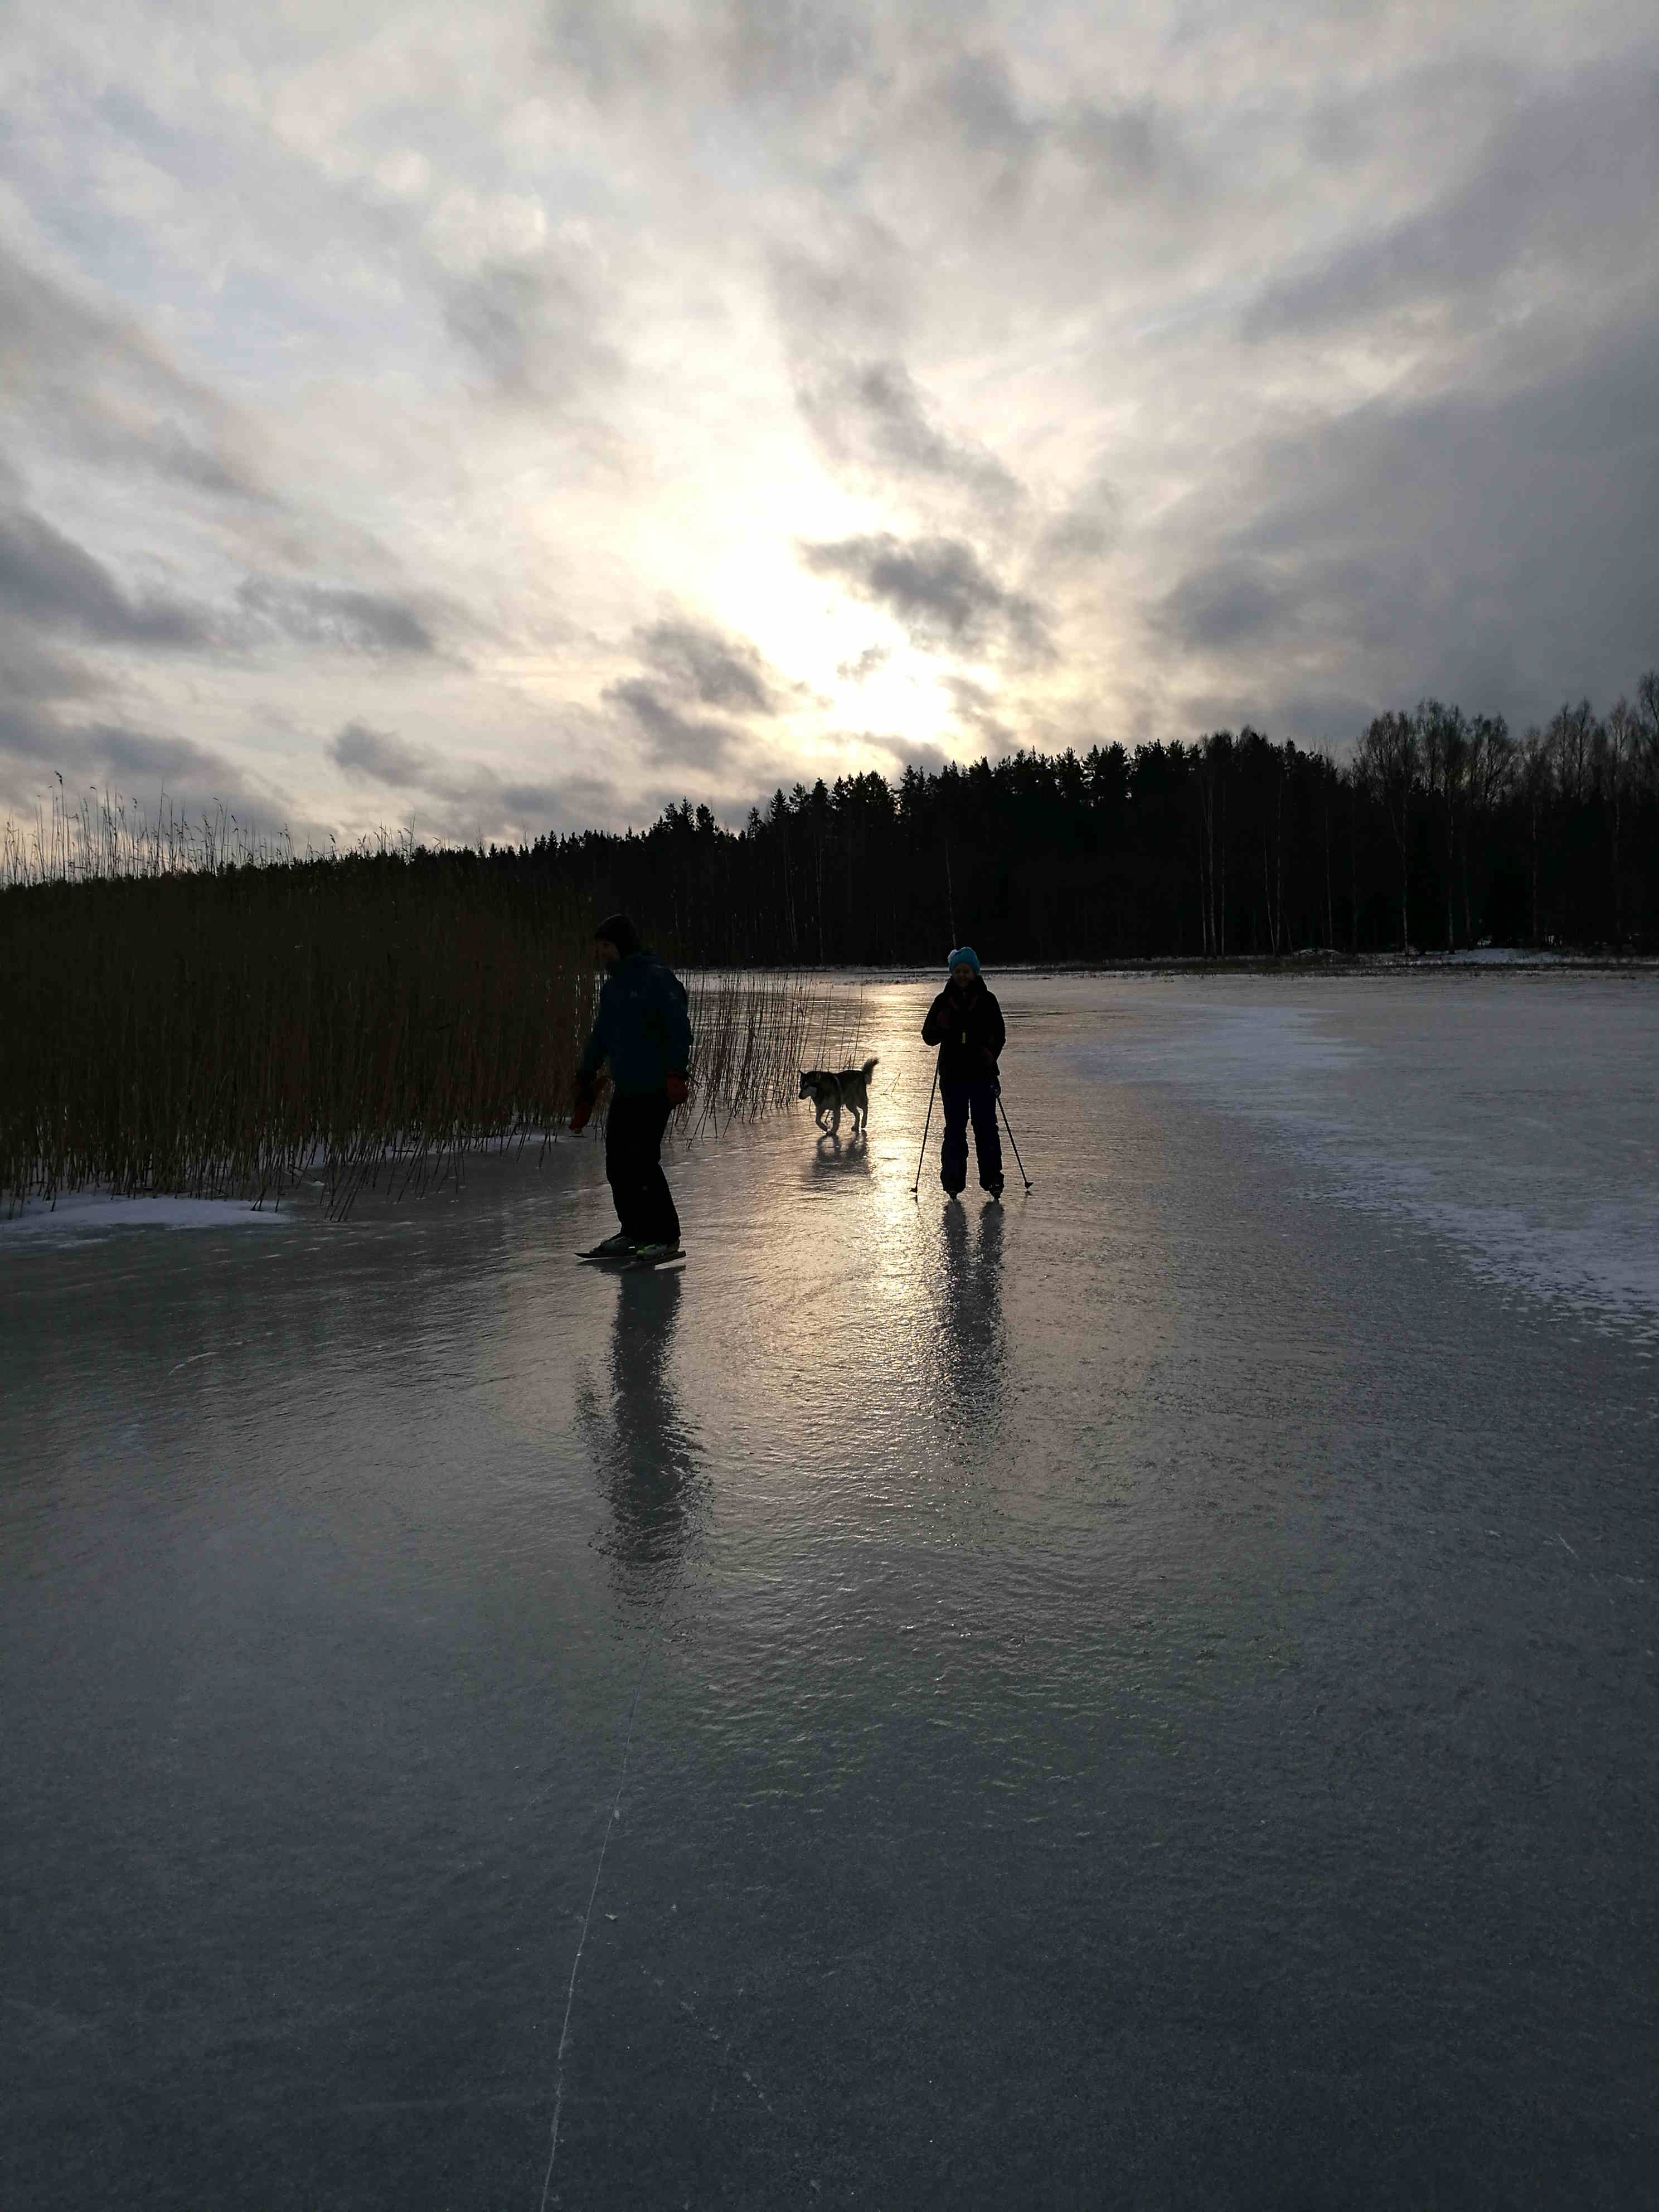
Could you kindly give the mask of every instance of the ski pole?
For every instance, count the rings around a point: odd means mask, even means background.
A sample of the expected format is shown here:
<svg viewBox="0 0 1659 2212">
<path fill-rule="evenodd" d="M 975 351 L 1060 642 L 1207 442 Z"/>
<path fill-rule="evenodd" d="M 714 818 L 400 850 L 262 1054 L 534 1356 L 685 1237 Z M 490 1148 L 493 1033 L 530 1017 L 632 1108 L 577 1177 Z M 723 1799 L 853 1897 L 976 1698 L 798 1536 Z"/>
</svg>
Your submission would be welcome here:
<svg viewBox="0 0 1659 2212">
<path fill-rule="evenodd" d="M 931 1126 L 931 1114 L 934 1097 L 937 1093 L 939 1076 L 938 1063 L 936 1060 L 933 1090 L 930 1093 L 930 1098 L 919 1158 L 916 1179 L 913 1186 L 913 1197 L 918 1196 L 921 1174 L 925 1157 L 928 1133 Z"/>
<path fill-rule="evenodd" d="M 998 1101 L 1002 1112 L 1003 1119 L 1025 1189 L 1029 1193 L 1033 1187 L 1030 1178 L 1025 1174 L 1018 1151 L 1002 1099 L 999 1084 L 998 1093 Z"/>
</svg>

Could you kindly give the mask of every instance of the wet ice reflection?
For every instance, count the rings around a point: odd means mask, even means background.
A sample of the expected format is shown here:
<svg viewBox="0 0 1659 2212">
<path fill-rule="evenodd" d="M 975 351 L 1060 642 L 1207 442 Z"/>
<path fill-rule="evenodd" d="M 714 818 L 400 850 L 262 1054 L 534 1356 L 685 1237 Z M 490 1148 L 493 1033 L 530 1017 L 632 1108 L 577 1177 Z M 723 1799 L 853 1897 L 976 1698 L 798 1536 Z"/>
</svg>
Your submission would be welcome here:
<svg viewBox="0 0 1659 2212">
<path fill-rule="evenodd" d="M 936 1407 L 945 1426 L 971 1434 L 994 1422 L 1001 1407 L 1007 1346 L 1002 1302 L 1003 1241 L 1006 1217 L 1002 1206 L 990 1203 L 971 1210 L 959 1202 L 945 1207 L 938 1258 L 929 1273 L 938 1334 Z"/>
<path fill-rule="evenodd" d="M 618 1588 L 633 1602 L 661 1605 L 682 1571 L 696 1537 L 704 1497 L 701 1448 L 673 1384 L 683 1300 L 683 1278 L 678 1272 L 641 1273 L 622 1271 L 605 1284 L 615 1295 L 605 1391 L 586 1382 L 577 1391 L 578 1418 L 604 1482 L 612 1521 L 604 1547 L 617 1565 Z"/>
<path fill-rule="evenodd" d="M 1500 1295 L 1435 1223 L 1400 1207 L 1343 1206 L 1282 1116 L 1339 1121 L 1432 1173 L 1436 1201 L 1495 1206 L 1517 1179 L 1558 1225 L 1646 1218 L 1659 1024 L 1636 995 L 1511 983 L 1453 998 L 1238 981 L 1214 1026 L 1215 983 L 999 977 L 1011 1030 L 1004 1079 L 1035 1194 L 945 1203 L 934 1131 L 912 1197 L 929 1082 L 920 982 L 868 993 L 876 1074 L 868 1140 L 819 1139 L 806 1109 L 672 1155 L 690 1259 L 683 1275 L 614 1275 L 573 1260 L 611 1219 L 597 1145 L 477 1169 L 459 1197 L 283 1232 L 0 1237 L 0 1650 L 12 1914 L 2 1972 L 0 2197 L 46 2212 L 94 2203 L 235 2204 L 274 2173 L 287 2203 L 533 2203 L 546 2164 L 552 2047 L 629 1742 L 633 1746 L 573 2011 L 558 2185 L 568 2203 L 1637 2203 L 1658 2163 L 1647 2060 L 1656 2031 L 1650 1841 L 1659 1808 L 1652 1365 L 1632 1333 L 1597 1337 L 1509 1268 Z"/>
<path fill-rule="evenodd" d="M 872 1171 L 867 1137 L 862 1134 L 846 1137 L 827 1132 L 818 1136 L 809 1166 L 814 1177 L 837 1177 L 867 1178 Z"/>
</svg>

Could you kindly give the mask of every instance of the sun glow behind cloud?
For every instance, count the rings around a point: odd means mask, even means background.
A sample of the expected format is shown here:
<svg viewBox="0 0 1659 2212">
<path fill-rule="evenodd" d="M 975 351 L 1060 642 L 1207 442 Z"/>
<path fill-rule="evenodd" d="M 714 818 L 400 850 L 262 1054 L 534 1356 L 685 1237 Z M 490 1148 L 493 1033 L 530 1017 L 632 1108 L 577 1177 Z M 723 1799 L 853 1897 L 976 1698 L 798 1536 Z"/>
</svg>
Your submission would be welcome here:
<svg viewBox="0 0 1659 2212">
<path fill-rule="evenodd" d="M 0 467 L 0 808 L 22 804 L 52 771 L 231 799 L 307 826 L 406 818 L 466 836 L 644 817 L 684 791 L 736 819 L 775 783 L 945 754 L 1191 734 L 1224 721 L 1340 744 L 1377 708 L 1434 690 L 1523 720 L 1583 690 L 1604 698 L 1657 657 L 1651 363 L 1659 334 L 1659 39 L 1650 10 L 1627 6 L 1208 9 L 630 4 L 265 11 L 231 1 L 205 24 L 163 8 L 18 9 L 0 71 L 13 130 L 0 144 L 0 359 L 10 434 Z"/>
</svg>

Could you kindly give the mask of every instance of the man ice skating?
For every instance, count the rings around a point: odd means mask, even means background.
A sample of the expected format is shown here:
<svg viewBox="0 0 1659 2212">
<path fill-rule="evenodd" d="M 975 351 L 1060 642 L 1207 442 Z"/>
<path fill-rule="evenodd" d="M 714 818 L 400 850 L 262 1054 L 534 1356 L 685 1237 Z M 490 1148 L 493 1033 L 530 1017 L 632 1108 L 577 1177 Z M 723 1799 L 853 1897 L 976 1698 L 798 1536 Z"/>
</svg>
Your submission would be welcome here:
<svg viewBox="0 0 1659 2212">
<path fill-rule="evenodd" d="M 650 1267 L 681 1256 L 679 1218 L 659 1160 L 661 1141 L 671 1112 L 685 1100 L 690 1036 L 684 987 L 664 963 L 641 947 L 636 930 L 625 915 L 615 914 L 600 921 L 595 931 L 596 950 L 607 974 L 601 988 L 595 1021 L 579 1066 L 576 1107 L 569 1120 L 573 1132 L 585 1127 L 594 1107 L 599 1065 L 608 1060 L 614 1091 L 606 1121 L 606 1171 L 620 1224 L 619 1231 L 582 1257 L 629 1259 Z"/>
<path fill-rule="evenodd" d="M 999 1091 L 998 1058 L 1006 1041 L 1006 1027 L 997 999 L 985 986 L 975 951 L 965 945 L 949 954 L 950 982 L 932 1004 L 922 1029 L 923 1041 L 939 1047 L 938 1079 L 945 1124 L 940 1164 L 942 1186 L 954 1199 L 964 1188 L 967 1170 L 967 1126 L 971 1115 L 980 1185 L 992 1198 L 1000 1198 L 1003 1187 L 1002 1161 L 997 1121 Z"/>
</svg>

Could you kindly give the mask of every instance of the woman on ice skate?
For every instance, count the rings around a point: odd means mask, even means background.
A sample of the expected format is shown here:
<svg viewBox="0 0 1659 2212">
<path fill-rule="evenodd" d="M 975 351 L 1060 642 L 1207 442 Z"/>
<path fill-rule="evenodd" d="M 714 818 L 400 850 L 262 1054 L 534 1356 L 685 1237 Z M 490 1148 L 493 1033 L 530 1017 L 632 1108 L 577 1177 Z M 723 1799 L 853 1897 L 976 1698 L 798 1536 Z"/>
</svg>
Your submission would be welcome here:
<svg viewBox="0 0 1659 2212">
<path fill-rule="evenodd" d="M 950 1196 L 957 1197 L 965 1186 L 967 1171 L 967 1128 L 971 1117 L 980 1185 L 993 1199 L 1000 1198 L 1004 1186 L 997 1113 L 1000 1083 L 997 1063 L 1006 1041 L 1006 1027 L 998 1001 L 984 983 L 976 952 L 965 945 L 949 954 L 950 982 L 933 1001 L 922 1027 L 923 1040 L 939 1048 L 938 1079 L 945 1125 L 940 1158 L 941 1183 Z"/>
</svg>

